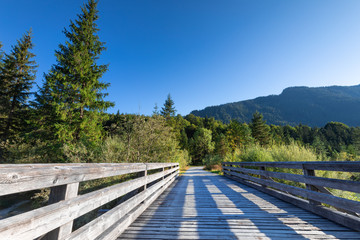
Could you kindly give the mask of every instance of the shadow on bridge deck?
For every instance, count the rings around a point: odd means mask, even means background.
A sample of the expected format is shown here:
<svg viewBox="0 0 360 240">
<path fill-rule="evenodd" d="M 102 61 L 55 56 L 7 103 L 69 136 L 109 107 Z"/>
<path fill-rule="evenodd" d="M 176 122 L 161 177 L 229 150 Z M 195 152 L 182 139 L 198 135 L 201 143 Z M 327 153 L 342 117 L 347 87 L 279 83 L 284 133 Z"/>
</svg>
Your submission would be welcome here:
<svg viewBox="0 0 360 240">
<path fill-rule="evenodd" d="M 224 177 L 203 171 L 199 166 L 190 169 L 171 186 L 121 235 L 118 239 L 285 239 L 360 239 L 360 234 L 330 221 L 268 195 Z"/>
</svg>

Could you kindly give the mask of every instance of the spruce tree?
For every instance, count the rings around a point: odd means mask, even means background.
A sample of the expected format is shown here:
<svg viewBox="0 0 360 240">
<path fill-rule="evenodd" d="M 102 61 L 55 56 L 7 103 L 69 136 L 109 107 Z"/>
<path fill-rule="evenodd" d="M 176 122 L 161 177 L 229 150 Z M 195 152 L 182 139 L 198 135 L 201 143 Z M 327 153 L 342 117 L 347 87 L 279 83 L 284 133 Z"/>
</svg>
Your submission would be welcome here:
<svg viewBox="0 0 360 240">
<path fill-rule="evenodd" d="M 161 115 L 168 119 L 171 117 L 174 117 L 176 112 L 174 105 L 174 101 L 171 98 L 170 94 L 168 94 L 168 96 L 164 104 L 164 105 L 161 110 Z"/>
<path fill-rule="evenodd" d="M 2 62 L 0 72 L 0 101 L 1 111 L 0 128 L 4 130 L 1 133 L 1 137 L 3 141 L 7 140 L 12 138 L 22 131 L 27 126 L 29 117 L 28 106 L 28 100 L 33 83 L 34 83 L 36 71 L 36 65 L 34 60 L 32 59 L 35 55 L 29 51 L 33 48 L 31 36 L 31 29 L 19 40 L 17 41 L 17 45 L 13 46 L 11 52 L 5 55 Z"/>
<path fill-rule="evenodd" d="M 4 117 L 4 108 L 3 97 L 2 92 L 5 87 L 5 82 L 2 75 L 3 67 L 3 59 L 4 53 L 2 49 L 3 46 L 1 42 L 0 43 L 0 89 L 1 93 L 0 98 L 0 119 L 3 119 Z M 3 131 L 0 131 L 0 135 L 1 133 Z M 0 127 L 2 127 L 1 124 Z"/>
<path fill-rule="evenodd" d="M 0 70 L 3 63 L 3 57 L 4 53 L 2 49 L 3 46 L 1 42 L 0 43 Z"/>
<path fill-rule="evenodd" d="M 253 113 L 253 117 L 250 126 L 252 133 L 253 138 L 261 145 L 266 145 L 269 143 L 270 139 L 270 129 L 268 125 L 267 126 L 265 120 L 263 120 L 263 115 L 258 112 Z"/>
<path fill-rule="evenodd" d="M 102 51 L 105 50 L 104 43 L 99 40 L 98 31 L 96 21 L 98 18 L 97 1 L 91 0 L 81 8 L 82 13 L 78 15 L 78 19 L 70 22 L 69 30 L 65 29 L 64 33 L 67 38 L 66 44 L 60 44 L 59 49 L 55 53 L 57 62 L 45 77 L 47 83 L 51 94 L 51 103 L 54 108 L 57 119 L 55 124 L 56 134 L 61 142 L 69 144 L 78 142 L 80 140 L 90 144 L 95 143 L 101 138 L 103 131 L 102 123 L 106 116 L 104 113 L 108 107 L 114 106 L 112 102 L 106 101 L 103 99 L 108 94 L 103 92 L 110 85 L 99 80 L 107 70 L 108 65 L 99 65 L 97 62 Z"/>
<path fill-rule="evenodd" d="M 157 103 L 155 103 L 154 109 L 152 113 L 152 116 L 156 116 L 160 115 L 159 110 Z"/>
</svg>

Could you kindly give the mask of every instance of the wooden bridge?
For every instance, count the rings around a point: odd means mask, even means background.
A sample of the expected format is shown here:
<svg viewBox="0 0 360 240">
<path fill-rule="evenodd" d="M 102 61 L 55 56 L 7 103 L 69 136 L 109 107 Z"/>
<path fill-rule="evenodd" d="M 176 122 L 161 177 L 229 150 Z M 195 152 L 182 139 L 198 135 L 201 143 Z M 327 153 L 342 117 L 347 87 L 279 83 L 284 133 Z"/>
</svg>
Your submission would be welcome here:
<svg viewBox="0 0 360 240">
<path fill-rule="evenodd" d="M 204 171 L 201 167 L 190 168 L 186 173 L 178 178 L 178 163 L 122 164 L 42 164 L 20 165 L 0 165 L 0 196 L 44 188 L 51 187 L 49 205 L 27 212 L 0 220 L 0 239 L 83 239 L 285 239 L 360 239 L 360 202 L 333 196 L 326 188 L 340 189 L 349 192 L 360 193 L 360 183 L 355 181 L 316 177 L 316 171 L 339 171 L 360 172 L 360 162 L 308 162 L 304 163 L 223 163 L 225 177 Z M 78 190 L 80 182 L 121 175 L 127 176 L 120 183 L 79 195 Z M 77 229 L 73 229 L 73 221 L 83 215 L 95 209 L 100 215 Z M 299 169 L 304 174 L 293 174 L 281 172 L 283 168 Z M 117 206 L 107 210 L 99 209 L 110 202 Z"/>
</svg>

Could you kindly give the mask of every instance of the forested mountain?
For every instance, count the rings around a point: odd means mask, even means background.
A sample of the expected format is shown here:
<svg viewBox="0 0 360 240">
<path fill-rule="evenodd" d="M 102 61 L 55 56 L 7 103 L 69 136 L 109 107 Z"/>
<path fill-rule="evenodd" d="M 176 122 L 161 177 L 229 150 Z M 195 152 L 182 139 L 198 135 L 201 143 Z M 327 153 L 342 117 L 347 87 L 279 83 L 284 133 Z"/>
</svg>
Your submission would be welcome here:
<svg viewBox="0 0 360 240">
<path fill-rule="evenodd" d="M 272 95 L 264 97 L 259 97 L 255 99 L 225 104 L 217 106 L 206 107 L 205 109 L 192 111 L 191 114 L 202 117 L 213 117 L 217 120 L 228 122 L 231 120 L 237 120 L 241 122 L 250 122 L 252 117 L 253 113 L 257 111 L 263 114 L 264 118 L 268 124 L 285 125 L 293 125 L 303 124 L 311 126 L 322 126 L 331 121 L 344 123 L 350 126 L 360 126 L 360 85 L 354 86 L 341 86 L 319 87 L 314 88 L 306 87 L 292 87 L 284 89 L 280 95 Z"/>
</svg>

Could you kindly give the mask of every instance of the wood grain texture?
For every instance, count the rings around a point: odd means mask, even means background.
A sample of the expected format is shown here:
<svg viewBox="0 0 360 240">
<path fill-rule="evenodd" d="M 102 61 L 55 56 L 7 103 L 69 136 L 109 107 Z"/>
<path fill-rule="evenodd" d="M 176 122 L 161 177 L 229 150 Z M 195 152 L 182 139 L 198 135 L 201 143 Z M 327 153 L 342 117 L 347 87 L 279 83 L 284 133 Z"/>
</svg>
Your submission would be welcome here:
<svg viewBox="0 0 360 240">
<path fill-rule="evenodd" d="M 70 234 L 71 225 L 74 219 L 113 200 L 154 181 L 154 186 L 164 185 L 167 180 L 173 178 L 174 174 L 178 172 L 178 163 L 151 163 L 149 164 L 72 164 L 59 166 L 58 164 L 20 165 L 19 166 L 9 165 L 4 166 L 1 170 L 8 169 L 13 176 L 16 170 L 15 176 L 21 176 L 39 174 L 39 181 L 43 180 L 43 177 L 50 177 L 49 172 L 60 171 L 62 175 L 58 176 L 69 184 L 54 187 L 53 182 L 50 186 L 58 193 L 52 197 L 55 203 L 38 209 L 1 220 L 0 221 L 0 239 L 33 239 L 43 235 L 61 226 L 60 232 L 56 234 L 61 239 Z M 71 175 L 76 170 L 85 176 L 84 180 L 90 177 L 102 177 L 111 175 L 116 173 L 121 174 L 143 171 L 146 169 L 164 169 L 165 166 L 167 170 L 148 175 L 108 187 L 82 195 L 76 196 L 78 186 L 78 182 L 71 183 L 78 178 Z M 51 235 L 50 239 L 57 239 L 56 235 Z M 32 183 L 35 179 L 30 179 L 26 184 Z M 19 184 L 7 182 L 10 186 Z M 102 172 L 106 169 L 113 173 Z M 30 173 L 26 174 L 26 168 Z M 48 182 L 44 183 L 47 187 Z M 156 181 L 160 181 L 159 185 Z M 39 169 L 42 167 L 46 169 Z M 163 181 L 164 175 L 166 177 Z"/>
<path fill-rule="evenodd" d="M 360 239 L 360 233 L 342 226 L 264 193 L 230 179 L 204 171 L 199 168 L 190 168 L 185 174 L 181 176 L 161 195 L 120 235 L 117 239 Z"/>
<path fill-rule="evenodd" d="M 57 187 L 52 187 L 51 190 L 48 203 L 53 204 L 63 200 L 67 200 L 73 198 L 74 198 L 78 195 L 79 183 L 71 183 L 71 184 L 56 186 Z M 73 221 L 71 221 L 53 230 L 45 235 L 42 239 L 43 240 L 48 240 L 61 239 L 68 235 L 72 232 L 73 225 Z"/>
<path fill-rule="evenodd" d="M 237 166 L 248 166 L 261 167 L 259 166 L 268 167 L 277 167 L 281 168 L 300 169 L 307 168 L 305 169 L 318 170 L 338 171 L 355 172 L 360 172 L 360 163 L 352 161 L 330 161 L 324 162 L 320 161 L 318 162 L 223 162 L 222 165 Z"/>
<path fill-rule="evenodd" d="M 0 196 L 15 193 L 28 191 L 42 188 L 51 187 L 90 180 L 121 175 L 130 173 L 134 173 L 148 170 L 159 169 L 165 167 L 177 167 L 179 163 L 99 163 L 86 163 L 82 164 L 0 164 Z"/>
<path fill-rule="evenodd" d="M 224 170 L 227 175 L 231 175 L 263 185 L 265 185 L 268 187 L 272 187 L 281 191 L 290 193 L 299 196 L 306 198 L 306 199 L 324 203 L 340 208 L 350 211 L 360 213 L 360 202 L 346 199 L 327 194 L 313 191 L 296 187 L 281 183 L 278 183 L 270 180 L 262 179 L 254 177 L 248 175 L 235 172 L 231 172 Z"/>
<path fill-rule="evenodd" d="M 253 188 L 282 200 L 288 202 L 301 208 L 307 210 L 316 214 L 324 217 L 342 225 L 348 227 L 357 231 L 360 231 L 360 218 L 342 212 L 327 208 L 323 206 L 319 206 L 310 204 L 307 200 L 302 199 L 286 193 L 278 191 L 274 189 L 267 188 L 263 188 L 262 186 L 252 182 L 243 180 L 243 179 L 232 176 L 226 175 L 228 177 Z"/>
<path fill-rule="evenodd" d="M 304 183 L 312 185 L 316 185 L 318 186 L 339 189 L 346 191 L 348 191 L 360 193 L 360 182 L 346 180 L 326 178 L 319 177 L 313 176 L 307 176 L 295 174 L 286 173 L 252 169 L 242 168 L 235 167 L 223 166 L 223 169 L 226 170 L 258 175 L 270 178 L 270 177 Z"/>
<path fill-rule="evenodd" d="M 136 208 L 145 200 L 151 196 L 161 188 L 165 189 L 168 185 L 168 183 L 173 181 L 175 177 L 176 172 L 173 172 L 171 175 L 159 182 L 146 189 L 146 190 L 136 195 L 107 212 L 102 215 L 89 223 L 80 228 L 64 239 L 69 240 L 74 240 L 93 239 L 101 235 L 105 236 L 104 232 L 109 228 L 110 228 L 120 219 L 127 218 L 129 212 Z"/>
</svg>

